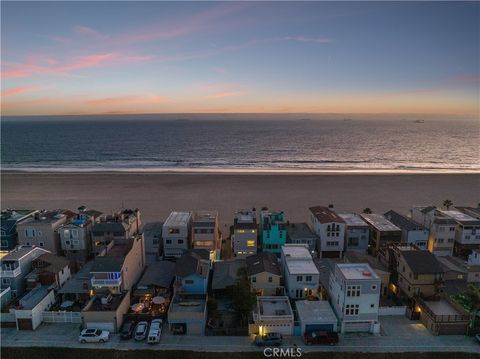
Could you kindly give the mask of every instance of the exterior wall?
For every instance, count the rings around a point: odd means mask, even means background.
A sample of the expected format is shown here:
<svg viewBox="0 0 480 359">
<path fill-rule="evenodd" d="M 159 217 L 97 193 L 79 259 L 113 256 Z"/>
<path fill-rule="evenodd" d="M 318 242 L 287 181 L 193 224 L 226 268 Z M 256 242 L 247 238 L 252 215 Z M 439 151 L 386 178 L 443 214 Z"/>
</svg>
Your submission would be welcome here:
<svg viewBox="0 0 480 359">
<path fill-rule="evenodd" d="M 60 225 L 66 223 L 66 216 L 53 223 L 29 221 L 17 224 L 18 238 L 20 245 L 34 245 L 47 250 L 57 255 L 60 251 L 60 238 L 56 230 Z M 27 237 L 25 230 L 27 229 L 35 229 L 35 237 Z"/>
<path fill-rule="evenodd" d="M 181 282 L 182 288 L 182 292 L 193 294 L 207 294 L 207 290 L 209 275 L 205 278 L 195 274 L 189 276 L 182 278 L 178 278 Z"/>
<path fill-rule="evenodd" d="M 262 248 L 264 252 L 268 252 L 273 253 L 279 256 L 281 252 L 281 248 L 286 242 L 287 237 L 286 230 L 281 228 L 278 224 L 271 224 L 269 229 L 262 229 Z"/>
<path fill-rule="evenodd" d="M 319 237 L 318 248 L 317 247 L 320 257 L 330 257 L 326 252 L 335 252 L 335 257 L 341 257 L 342 252 L 344 251 L 345 239 L 345 223 L 330 222 L 328 223 L 320 223 L 316 217 L 312 214 L 310 214 L 310 218 L 313 230 L 315 234 Z M 332 229 L 332 225 L 335 230 L 327 231 L 328 228 Z"/>
<path fill-rule="evenodd" d="M 412 244 L 417 246 L 418 247 L 422 250 L 426 250 L 428 245 L 429 231 L 427 230 L 415 230 L 411 231 L 405 231 L 405 240 L 408 244 Z"/>
<path fill-rule="evenodd" d="M 142 234 L 144 235 L 145 250 L 145 254 L 148 256 L 153 256 L 156 260 L 163 251 L 163 243 L 161 235 L 161 231 L 156 232 L 154 231 L 146 231 Z"/>
<path fill-rule="evenodd" d="M 249 277 L 252 289 L 256 292 L 261 292 L 261 295 L 266 296 L 276 295 L 278 288 L 281 288 L 280 280 L 281 276 L 266 272 L 263 272 Z M 270 283 L 269 279 L 270 277 L 272 281 Z M 255 278 L 255 281 L 252 279 Z"/>
<path fill-rule="evenodd" d="M 345 232 L 345 242 L 347 251 L 359 251 L 364 253 L 368 250 L 369 233 L 369 229 L 368 225 L 366 226 L 351 226 L 347 225 Z"/>
<path fill-rule="evenodd" d="M 431 227 L 428 242 L 428 250 L 432 253 L 439 256 L 452 255 L 453 251 L 454 244 L 455 238 L 455 225 L 448 225 L 433 223 Z"/>
<path fill-rule="evenodd" d="M 52 289 L 33 309 L 29 310 L 15 310 L 15 315 L 17 323 L 17 329 L 19 329 L 18 324 L 18 319 L 31 319 L 32 323 L 32 327 L 34 331 L 43 321 L 43 312 L 51 307 L 51 305 L 55 303 L 55 297 L 54 292 Z"/>
<path fill-rule="evenodd" d="M 177 225 L 171 225 L 166 222 L 163 227 L 162 233 L 164 253 L 164 257 L 180 257 L 188 251 L 190 238 L 191 226 L 191 215 L 188 222 L 183 224 Z M 179 233 L 173 233 L 177 231 Z"/>
<path fill-rule="evenodd" d="M 411 218 L 416 222 L 424 226 L 425 228 L 430 229 L 431 226 L 434 218 L 435 209 L 431 210 L 430 212 L 426 213 L 421 212 L 420 210 L 416 208 L 412 208 L 410 212 L 411 212 Z"/>
<path fill-rule="evenodd" d="M 400 256 L 398 265 L 397 270 L 399 276 L 398 281 L 398 285 L 402 291 L 406 294 L 408 298 L 412 298 L 416 294 L 422 294 L 426 297 L 433 296 L 436 292 L 436 288 L 435 284 L 436 278 L 440 279 L 440 274 L 437 275 L 433 274 L 426 274 L 418 275 L 416 279 L 413 273 L 404 260 L 403 256 Z"/>
<path fill-rule="evenodd" d="M 88 328 L 88 323 L 99 323 L 103 322 L 108 323 L 112 323 L 115 331 L 118 331 L 121 327 L 123 323 L 123 316 L 127 313 L 130 306 L 130 292 L 127 292 L 124 297 L 122 301 L 115 311 L 88 311 L 90 302 L 82 312 L 84 321 Z"/>
<path fill-rule="evenodd" d="M 132 286 L 135 285 L 140 278 L 143 272 L 145 265 L 145 250 L 144 245 L 143 234 L 134 239 L 133 245 L 126 257 L 122 269 L 122 290 L 131 290 Z"/>
<path fill-rule="evenodd" d="M 243 256 L 252 255 L 257 253 L 257 229 L 235 229 L 232 237 L 232 241 L 233 251 L 236 256 Z M 252 243 L 254 245 L 248 245 Z"/>
<path fill-rule="evenodd" d="M 389 245 L 395 243 L 400 243 L 401 241 L 402 234 L 401 230 L 395 231 L 391 231 L 383 232 L 378 230 L 374 227 L 370 225 L 370 238 L 369 242 L 370 246 L 370 254 L 376 256 L 380 248 L 385 248 Z"/>
<path fill-rule="evenodd" d="M 2 234 L 0 238 L 0 250 L 3 251 L 7 251 L 12 249 L 16 246 L 17 242 L 17 235 L 16 226 L 14 226 L 11 231 L 11 232 L 7 233 L 2 231 Z"/>
</svg>

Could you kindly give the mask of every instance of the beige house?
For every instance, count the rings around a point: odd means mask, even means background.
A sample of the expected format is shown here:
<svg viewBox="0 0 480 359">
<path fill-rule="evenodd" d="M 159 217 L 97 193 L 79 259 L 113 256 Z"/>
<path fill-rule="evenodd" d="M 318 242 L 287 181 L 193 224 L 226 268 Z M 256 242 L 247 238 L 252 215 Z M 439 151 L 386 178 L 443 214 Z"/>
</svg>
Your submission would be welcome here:
<svg viewBox="0 0 480 359">
<path fill-rule="evenodd" d="M 60 210 L 55 210 L 53 211 L 41 211 L 34 214 L 35 215 L 22 222 L 17 224 L 18 240 L 20 245 L 33 245 L 47 250 L 58 255 L 61 249 L 60 242 L 60 237 L 56 230 L 70 219 L 68 211 Z"/>
<path fill-rule="evenodd" d="M 290 304 L 290 299 L 286 296 L 259 296 L 257 299 L 257 304 L 252 314 L 253 319 L 253 323 L 249 325 L 249 334 L 258 334 L 262 335 L 273 332 L 279 333 L 283 335 L 293 335 L 294 325 L 294 317 L 292 308 Z"/>
<path fill-rule="evenodd" d="M 117 332 L 121 327 L 123 323 L 123 316 L 127 313 L 130 306 L 130 291 L 124 291 L 126 292 L 109 295 L 104 295 L 98 294 L 91 298 L 82 311 L 83 319 L 87 328 L 96 328 L 113 332 Z"/>
<path fill-rule="evenodd" d="M 281 273 L 277 258 L 275 254 L 267 252 L 258 252 L 260 253 L 246 257 L 247 274 L 250 281 L 252 290 L 256 292 L 257 295 L 261 296 L 282 295 L 284 291 L 280 283 L 281 277 Z"/>
<path fill-rule="evenodd" d="M 416 296 L 429 297 L 438 293 L 442 284 L 444 271 L 440 263 L 435 256 L 431 252 L 423 250 L 418 250 L 408 246 L 396 247 L 394 249 L 397 265 L 396 270 L 398 274 L 398 286 L 402 293 L 409 298 Z"/>
</svg>

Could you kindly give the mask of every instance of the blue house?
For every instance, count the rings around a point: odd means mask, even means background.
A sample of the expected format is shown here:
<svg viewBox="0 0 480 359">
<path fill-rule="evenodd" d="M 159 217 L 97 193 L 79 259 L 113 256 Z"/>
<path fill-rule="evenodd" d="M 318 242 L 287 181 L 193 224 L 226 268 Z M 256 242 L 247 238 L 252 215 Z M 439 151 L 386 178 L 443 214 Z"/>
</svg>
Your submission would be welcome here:
<svg viewBox="0 0 480 359">
<path fill-rule="evenodd" d="M 174 272 L 175 274 L 175 286 L 180 292 L 192 294 L 206 294 L 208 289 L 209 276 L 210 272 L 210 266 L 209 251 L 204 249 L 193 249 L 178 259 L 176 263 Z"/>
<path fill-rule="evenodd" d="M 262 248 L 263 252 L 268 252 L 273 253 L 280 257 L 281 251 L 281 247 L 286 244 L 287 238 L 287 233 L 285 223 L 285 215 L 283 211 L 278 211 L 272 212 L 264 209 L 261 213 L 261 222 L 262 244 Z"/>
<path fill-rule="evenodd" d="M 37 211 L 29 210 L 2 210 L 0 221 L 1 225 L 0 236 L 0 250 L 5 251 L 11 250 L 18 244 L 17 236 L 18 238 L 16 225 L 21 222 L 33 215 Z"/>
</svg>

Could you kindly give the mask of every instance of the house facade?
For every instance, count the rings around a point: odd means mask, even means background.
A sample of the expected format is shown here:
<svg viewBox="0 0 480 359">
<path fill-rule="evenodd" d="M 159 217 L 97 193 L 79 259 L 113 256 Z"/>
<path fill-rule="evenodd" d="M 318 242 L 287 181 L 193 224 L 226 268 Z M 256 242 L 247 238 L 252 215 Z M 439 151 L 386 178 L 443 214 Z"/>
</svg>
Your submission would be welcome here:
<svg viewBox="0 0 480 359">
<path fill-rule="evenodd" d="M 63 253 L 68 260 L 76 261 L 80 263 L 85 263 L 91 254 L 92 250 L 92 240 L 91 235 L 92 221 L 88 218 L 77 218 L 68 223 L 60 226 L 57 231 L 60 236 L 60 242 Z"/>
<path fill-rule="evenodd" d="M 149 222 L 144 225 L 143 229 L 143 233 L 145 245 L 145 249 L 146 259 L 147 264 L 154 262 L 159 259 L 160 256 L 163 255 L 163 239 L 162 241 L 163 222 Z"/>
<path fill-rule="evenodd" d="M 289 298 L 285 296 L 258 296 L 256 306 L 252 314 L 253 320 L 253 324 L 249 325 L 249 334 L 256 334 L 263 335 L 273 332 L 288 336 L 293 335 L 294 325 L 294 317 Z"/>
<path fill-rule="evenodd" d="M 281 261 L 286 290 L 286 294 L 292 299 L 304 299 L 310 297 L 318 297 L 319 281 L 319 272 L 313 260 L 307 245 L 303 244 L 287 244 L 282 247 Z"/>
<path fill-rule="evenodd" d="M 388 246 L 401 243 L 402 233 L 401 229 L 396 226 L 381 215 L 377 214 L 361 214 L 362 219 L 369 225 L 369 246 L 368 250 L 369 254 L 376 256 L 380 250 L 384 251 Z"/>
<path fill-rule="evenodd" d="M 32 271 L 26 276 L 27 288 L 31 289 L 38 285 L 47 286 L 59 290 L 71 277 L 70 262 L 64 257 L 54 255 L 50 253 L 45 253 L 32 261 Z"/>
<path fill-rule="evenodd" d="M 172 212 L 164 223 L 162 233 L 164 257 L 171 258 L 173 257 L 178 258 L 184 255 L 190 247 L 191 233 L 191 228 L 192 216 L 191 212 L 177 212 Z"/>
<path fill-rule="evenodd" d="M 329 291 L 332 306 L 340 322 L 340 328 L 342 333 L 351 332 L 367 332 L 374 333 L 379 332 L 380 327 L 378 321 L 378 316 L 380 292 L 380 279 L 370 266 L 365 263 L 351 263 L 347 264 L 336 264 L 334 271 L 330 276 Z"/>
<path fill-rule="evenodd" d="M 316 255 L 317 244 L 319 239 L 317 235 L 311 230 L 307 223 L 287 223 L 285 227 L 287 232 L 287 243 L 298 244 L 307 244 L 312 255 Z"/>
<path fill-rule="evenodd" d="M 243 209 L 236 212 L 235 215 L 233 229 L 233 233 L 231 237 L 232 249 L 233 255 L 239 257 L 243 257 L 257 253 L 258 230 L 257 226 L 256 211 L 254 210 Z"/>
<path fill-rule="evenodd" d="M 181 257 L 176 262 L 174 271 L 175 277 L 175 285 L 174 283 L 175 290 L 183 293 L 194 294 L 207 294 L 210 275 L 210 264 L 211 266 L 209 251 L 205 249 L 193 249 Z"/>
<path fill-rule="evenodd" d="M 402 243 L 418 246 L 417 247 L 422 250 L 426 250 L 428 244 L 429 230 L 424 226 L 416 222 L 412 219 L 405 216 L 395 211 L 391 210 L 384 214 L 385 218 L 398 227 L 402 230 Z"/>
<path fill-rule="evenodd" d="M 480 249 L 480 219 L 471 216 L 457 210 L 451 210 L 447 211 L 439 211 L 443 215 L 451 218 L 456 222 L 455 239 L 453 251 L 454 255 L 461 257 L 466 259 L 472 251 Z"/>
<path fill-rule="evenodd" d="M 198 211 L 193 213 L 192 228 L 192 248 L 197 249 L 205 249 L 209 251 L 211 260 L 219 259 L 221 250 L 221 239 L 218 221 L 218 211 Z"/>
<path fill-rule="evenodd" d="M 283 294 L 283 288 L 281 284 L 281 269 L 275 254 L 267 252 L 260 252 L 255 255 L 248 256 L 246 259 L 247 273 L 252 289 L 257 295 L 264 296 L 280 295 Z"/>
<path fill-rule="evenodd" d="M 358 215 L 353 213 L 341 213 L 337 214 L 345 221 L 345 247 L 346 251 L 358 251 L 363 253 L 367 253 L 369 238 L 369 227 L 367 223 Z"/>
<path fill-rule="evenodd" d="M 309 207 L 310 213 L 310 219 L 313 231 L 319 238 L 317 250 L 321 258 L 341 258 L 344 250 L 345 232 L 345 221 L 339 215 L 329 208 L 320 206 Z"/>
<path fill-rule="evenodd" d="M 430 226 L 430 230 L 428 242 L 428 251 L 438 256 L 445 256 L 452 255 L 455 242 L 456 224 L 452 218 L 445 216 L 440 215 L 436 215 L 433 219 Z"/>
<path fill-rule="evenodd" d="M 0 229 L 0 250 L 7 251 L 13 249 L 18 243 L 17 224 L 22 222 L 34 215 L 38 211 L 30 210 L 17 210 L 7 209 L 2 211 L 0 219 L 1 228 Z"/>
<path fill-rule="evenodd" d="M 276 211 L 262 210 L 260 214 L 261 235 L 262 247 L 263 252 L 268 252 L 276 254 L 279 257 L 281 253 L 281 247 L 286 243 L 287 239 L 287 234 L 285 224 L 285 215 L 283 211 Z"/>
</svg>

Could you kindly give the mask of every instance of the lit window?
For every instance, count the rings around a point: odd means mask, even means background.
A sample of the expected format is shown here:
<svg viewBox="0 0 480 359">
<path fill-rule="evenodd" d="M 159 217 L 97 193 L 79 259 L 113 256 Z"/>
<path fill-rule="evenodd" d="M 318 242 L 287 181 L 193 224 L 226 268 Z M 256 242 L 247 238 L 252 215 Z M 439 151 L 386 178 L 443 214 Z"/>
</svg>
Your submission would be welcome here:
<svg viewBox="0 0 480 359">
<path fill-rule="evenodd" d="M 255 240 L 247 240 L 247 246 L 250 247 L 254 247 L 255 245 Z"/>
</svg>

